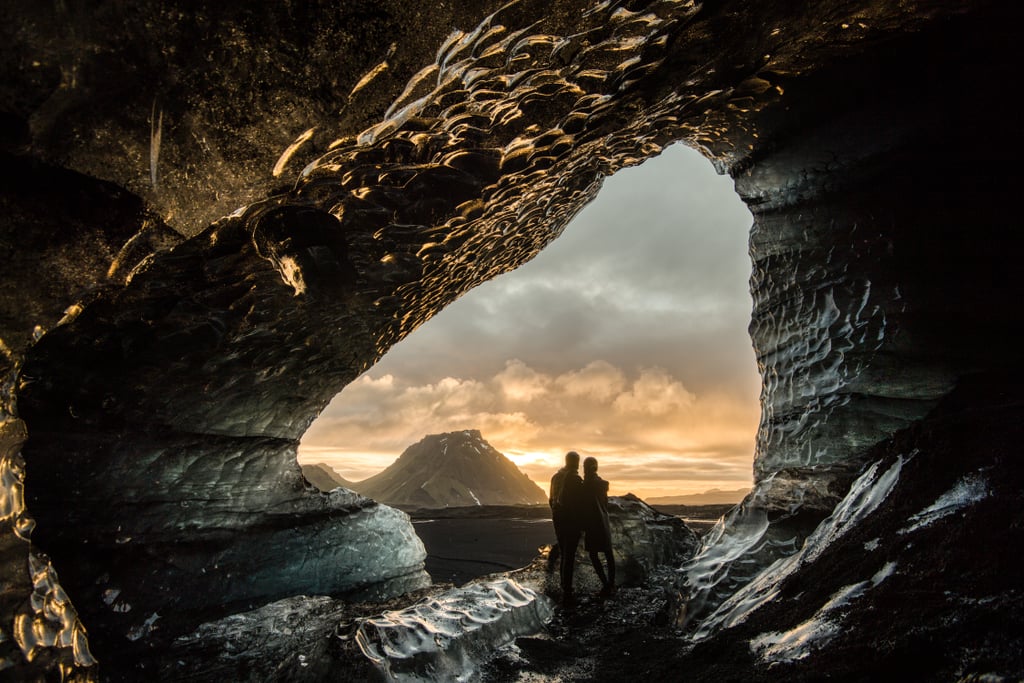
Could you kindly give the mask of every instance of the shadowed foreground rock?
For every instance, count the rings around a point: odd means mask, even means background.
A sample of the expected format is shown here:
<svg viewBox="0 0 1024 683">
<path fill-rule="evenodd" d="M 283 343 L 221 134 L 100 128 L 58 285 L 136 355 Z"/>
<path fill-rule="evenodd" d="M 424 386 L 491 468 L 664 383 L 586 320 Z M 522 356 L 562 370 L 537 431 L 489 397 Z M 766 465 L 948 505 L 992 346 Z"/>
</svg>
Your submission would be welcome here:
<svg viewBox="0 0 1024 683">
<path fill-rule="evenodd" d="M 548 571 L 547 556 L 541 556 L 528 566 L 515 571 L 478 578 L 459 587 L 440 585 L 388 600 L 340 600 L 322 596 L 296 596 L 200 624 L 193 631 L 175 638 L 156 670 L 139 667 L 135 676 L 153 675 L 161 679 L 260 681 L 264 680 L 315 681 L 330 679 L 400 681 L 443 680 L 474 680 L 486 674 L 485 667 L 499 653 L 514 653 L 516 639 L 546 632 L 559 592 L 557 574 Z M 624 606 L 643 594 L 645 601 L 657 604 L 662 622 L 679 606 L 677 594 L 664 590 L 673 567 L 692 557 L 697 545 L 696 534 L 677 518 L 657 512 L 633 496 L 610 498 L 609 502 L 616 556 L 620 564 L 619 583 L 628 594 Z M 589 566 L 581 558 L 575 579 L 585 604 L 601 587 Z"/>
<path fill-rule="evenodd" d="M 753 314 L 750 329 L 764 381 L 753 492 L 681 571 L 691 627 L 699 631 L 747 585 L 756 590 L 780 563 L 802 561 L 798 576 L 826 558 L 806 546 L 850 500 L 851 486 L 892 469 L 873 448 L 922 419 L 967 377 L 1009 377 L 1021 367 L 1018 202 L 1022 142 L 1007 85 L 1017 82 L 1019 6 L 988 1 L 756 3 L 661 0 L 615 3 L 575 0 L 461 3 L 446 8 L 399 2 L 195 4 L 186 13 L 164 3 L 42 4 L 16 0 L 0 30 L 2 200 L 2 245 L 0 520 L 0 667 L 18 677 L 109 677 L 159 659 L 197 624 L 307 592 L 400 591 L 418 583 L 422 550 L 404 519 L 366 501 L 327 496 L 305 485 L 294 459 L 297 440 L 328 401 L 397 342 L 461 293 L 534 257 L 599 189 L 603 177 L 680 141 L 698 148 L 730 175 L 755 218 L 751 236 Z M 1009 626 L 969 619 L 975 658 L 1013 677 L 1024 675 L 1010 648 L 1021 621 L 1011 611 Z M 926 621 L 935 640 L 952 642 L 960 626 L 911 597 L 885 613 Z M 1000 561 L 936 537 L 936 574 L 966 558 L 1001 577 Z M 1016 403 L 984 422 L 963 422 L 963 450 L 1021 417 Z M 994 548 L 1015 526 L 1008 516 L 973 530 Z M 365 523 L 391 538 L 389 559 L 359 541 Z M 875 567 L 849 585 L 885 590 L 894 577 Z M 1020 464 L 996 458 L 985 480 L 1015 481 Z M 948 478 L 972 490 L 973 463 L 951 461 Z M 955 670 L 925 657 L 920 678 Z M 929 491 L 929 471 L 922 467 L 906 487 Z M 784 640 L 757 633 L 763 652 L 779 652 Z"/>
<path fill-rule="evenodd" d="M 161 669 L 150 673 L 162 680 L 300 681 L 345 680 L 386 681 L 461 680 L 473 675 L 494 651 L 513 642 L 517 636 L 541 631 L 553 612 L 549 599 L 507 578 L 480 579 L 460 588 L 441 588 L 408 596 L 404 604 L 361 603 L 320 597 L 297 596 L 201 625 L 193 632 L 176 639 Z"/>
</svg>

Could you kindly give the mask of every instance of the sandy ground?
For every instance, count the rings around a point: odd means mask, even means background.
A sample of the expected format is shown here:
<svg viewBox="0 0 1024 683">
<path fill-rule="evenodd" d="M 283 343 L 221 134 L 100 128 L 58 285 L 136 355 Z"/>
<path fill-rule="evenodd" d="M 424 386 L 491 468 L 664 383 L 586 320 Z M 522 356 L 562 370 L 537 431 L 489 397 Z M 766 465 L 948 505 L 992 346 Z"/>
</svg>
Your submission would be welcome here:
<svg viewBox="0 0 1024 683">
<path fill-rule="evenodd" d="M 542 546 L 554 543 L 555 539 L 552 525 L 549 520 L 497 519 L 439 519 L 414 521 L 415 529 L 427 548 L 428 554 L 425 567 L 435 582 L 449 582 L 460 585 L 481 575 L 523 567 L 539 554 Z"/>
</svg>

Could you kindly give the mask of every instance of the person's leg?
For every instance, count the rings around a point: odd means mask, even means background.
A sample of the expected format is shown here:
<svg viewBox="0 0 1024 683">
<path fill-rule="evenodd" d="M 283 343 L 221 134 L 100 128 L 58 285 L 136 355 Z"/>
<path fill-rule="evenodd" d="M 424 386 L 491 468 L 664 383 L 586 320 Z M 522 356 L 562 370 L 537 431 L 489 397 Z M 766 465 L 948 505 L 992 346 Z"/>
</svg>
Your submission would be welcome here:
<svg viewBox="0 0 1024 683">
<path fill-rule="evenodd" d="M 597 550 L 589 550 L 589 555 L 591 562 L 596 573 L 601 582 L 603 587 L 607 587 L 608 583 L 608 579 L 606 575 Z"/>
<path fill-rule="evenodd" d="M 556 540 L 556 543 L 552 545 L 549 551 L 547 562 L 547 572 L 549 573 L 554 572 L 556 567 L 560 568 L 561 564 L 560 549 L 560 544 Z"/>
<path fill-rule="evenodd" d="M 575 563 L 576 549 L 578 545 L 580 535 L 578 531 L 570 529 L 566 529 L 563 535 L 564 543 L 560 543 L 561 559 L 561 584 L 563 595 L 563 603 L 568 606 L 574 604 L 573 583 Z"/>
<path fill-rule="evenodd" d="M 564 533 L 563 529 L 564 525 L 561 519 L 557 516 L 553 516 L 553 524 L 556 538 L 556 542 L 552 547 L 549 553 L 548 558 L 547 570 L 552 573 L 557 568 L 561 573 L 561 549 L 564 543 L 563 537 Z"/>
<path fill-rule="evenodd" d="M 613 595 L 616 591 L 615 579 L 616 577 L 616 566 L 613 552 L 610 548 L 604 552 L 607 564 L 608 583 L 606 584 L 608 588 L 608 595 Z"/>
</svg>

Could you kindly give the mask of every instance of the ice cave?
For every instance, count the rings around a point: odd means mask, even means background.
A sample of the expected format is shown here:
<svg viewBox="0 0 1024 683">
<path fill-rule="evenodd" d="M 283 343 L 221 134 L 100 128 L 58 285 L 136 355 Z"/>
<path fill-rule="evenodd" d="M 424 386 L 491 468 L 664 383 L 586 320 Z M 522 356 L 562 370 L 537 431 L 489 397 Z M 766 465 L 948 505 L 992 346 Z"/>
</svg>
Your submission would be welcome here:
<svg viewBox="0 0 1024 683">
<path fill-rule="evenodd" d="M 374 675 L 397 680 L 477 676 L 473 663 L 509 633 L 531 634 L 551 615 L 542 598 L 508 578 L 408 607 L 439 628 L 425 640 L 454 643 L 441 658 L 399 667 L 384 651 L 409 637 L 405 652 L 429 650 L 413 631 L 389 636 L 396 622 L 364 620 L 351 638 L 346 603 L 390 599 L 427 588 L 422 547 L 403 514 L 352 493 L 321 493 L 305 483 L 294 458 L 299 438 L 330 399 L 409 332 L 469 288 L 518 266 L 551 242 L 612 174 L 679 142 L 698 149 L 731 179 L 755 218 L 750 237 L 754 310 L 749 329 L 763 381 L 753 490 L 692 556 L 671 566 L 673 645 L 651 653 L 610 649 L 606 656 L 655 678 L 684 670 L 692 680 L 1017 680 L 1024 676 L 1024 593 L 1016 554 L 1022 539 L 1021 384 L 1017 195 L 1021 143 L 1012 98 L 1021 8 L 998 2 L 827 0 L 818 3 L 667 0 L 475 0 L 468 2 L 93 3 L 12 1 L 2 24 L 2 248 L 0 451 L 0 675 L 18 680 L 180 680 L 186 662 L 190 680 L 354 680 L 338 644 L 359 640 Z M 250 643 L 244 659 L 217 649 L 229 630 Z"/>
</svg>

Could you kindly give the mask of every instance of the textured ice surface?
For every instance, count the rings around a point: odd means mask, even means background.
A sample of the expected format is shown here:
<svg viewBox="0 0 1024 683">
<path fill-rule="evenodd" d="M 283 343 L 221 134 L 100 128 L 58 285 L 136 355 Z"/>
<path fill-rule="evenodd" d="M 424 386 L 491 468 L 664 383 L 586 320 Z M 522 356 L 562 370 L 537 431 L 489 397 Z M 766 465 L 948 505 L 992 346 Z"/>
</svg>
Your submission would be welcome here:
<svg viewBox="0 0 1024 683">
<path fill-rule="evenodd" d="M 985 478 L 979 473 L 973 473 L 967 475 L 957 482 L 950 490 L 943 494 L 929 507 L 914 515 L 908 520 L 909 525 L 900 530 L 899 534 L 906 534 L 927 526 L 940 519 L 982 500 L 989 495 L 989 487 Z"/>
<path fill-rule="evenodd" d="M 897 483 L 903 462 L 901 456 L 889 469 L 879 473 L 879 463 L 874 463 L 855 481 L 848 494 L 838 506 L 832 515 L 820 524 L 797 553 L 778 560 L 758 574 L 747 584 L 723 603 L 701 623 L 694 635 L 695 639 L 702 639 L 723 628 L 727 628 L 743 622 L 751 613 L 776 596 L 783 580 L 804 564 L 813 561 L 832 543 L 862 521 L 884 501 Z"/>
<path fill-rule="evenodd" d="M 691 612 L 702 607 L 706 600 L 716 601 L 728 597 L 730 572 L 734 571 L 736 561 L 745 556 L 751 556 L 766 543 L 765 534 L 769 526 L 767 513 L 762 507 L 741 505 L 733 509 L 725 516 L 702 538 L 700 546 L 694 558 L 680 569 L 690 596 Z"/>
<path fill-rule="evenodd" d="M 744 501 L 725 516 L 718 526 L 703 538 L 700 552 L 680 570 L 688 593 L 687 620 L 699 619 L 731 596 L 766 567 L 796 552 L 827 515 L 823 508 L 832 511 L 846 503 L 839 501 L 829 503 L 838 490 L 849 490 L 849 485 L 842 484 L 842 477 L 819 470 L 786 469 L 769 475 L 760 480 Z"/>
<path fill-rule="evenodd" d="M 775 632 L 765 633 L 750 641 L 751 650 L 760 654 L 761 658 L 768 662 L 786 662 L 798 660 L 807 657 L 814 649 L 822 647 L 842 632 L 841 620 L 843 611 L 849 607 L 852 602 L 866 593 L 869 589 L 878 585 L 895 571 L 896 563 L 888 562 L 869 580 L 846 586 L 835 593 L 811 618 L 786 632 Z"/>
<path fill-rule="evenodd" d="M 661 513 L 634 496 L 611 496 L 608 501 L 609 519 L 617 565 L 617 582 L 641 583 L 662 567 L 675 566 L 693 556 L 699 544 L 697 534 L 676 517 Z M 584 558 L 584 544 L 580 543 L 577 570 L 589 573 L 590 561 Z"/>
<path fill-rule="evenodd" d="M 353 619 L 363 613 L 366 606 L 324 596 L 308 596 L 298 595 L 201 624 L 192 631 L 175 639 L 168 654 L 160 660 L 156 672 L 149 663 L 139 676 L 127 676 L 125 680 L 200 681 L 231 683 L 265 683 L 280 681 L 295 683 L 351 682 L 378 681 L 374 668 L 361 654 L 352 639 Z"/>
<path fill-rule="evenodd" d="M 97 663 L 90 651 L 85 630 L 48 557 L 29 544 L 30 534 L 35 524 L 24 504 L 23 466 L 17 451 L 25 437 L 24 423 L 11 417 L 0 399 L 0 531 L 4 536 L 2 559 L 5 564 L 0 600 L 17 605 L 9 623 L 0 623 L 0 642 L 13 641 L 17 649 L 0 648 L 0 671 L 21 664 L 14 651 L 27 661 L 51 657 L 70 670 L 72 666 L 89 667 Z"/>
<path fill-rule="evenodd" d="M 551 616 L 553 607 L 547 598 L 507 578 L 470 584 L 401 610 L 388 612 L 365 620 L 359 627 L 356 637 L 362 652 L 376 664 L 390 681 L 468 681 L 490 653 L 521 635 L 536 633 Z"/>
</svg>

